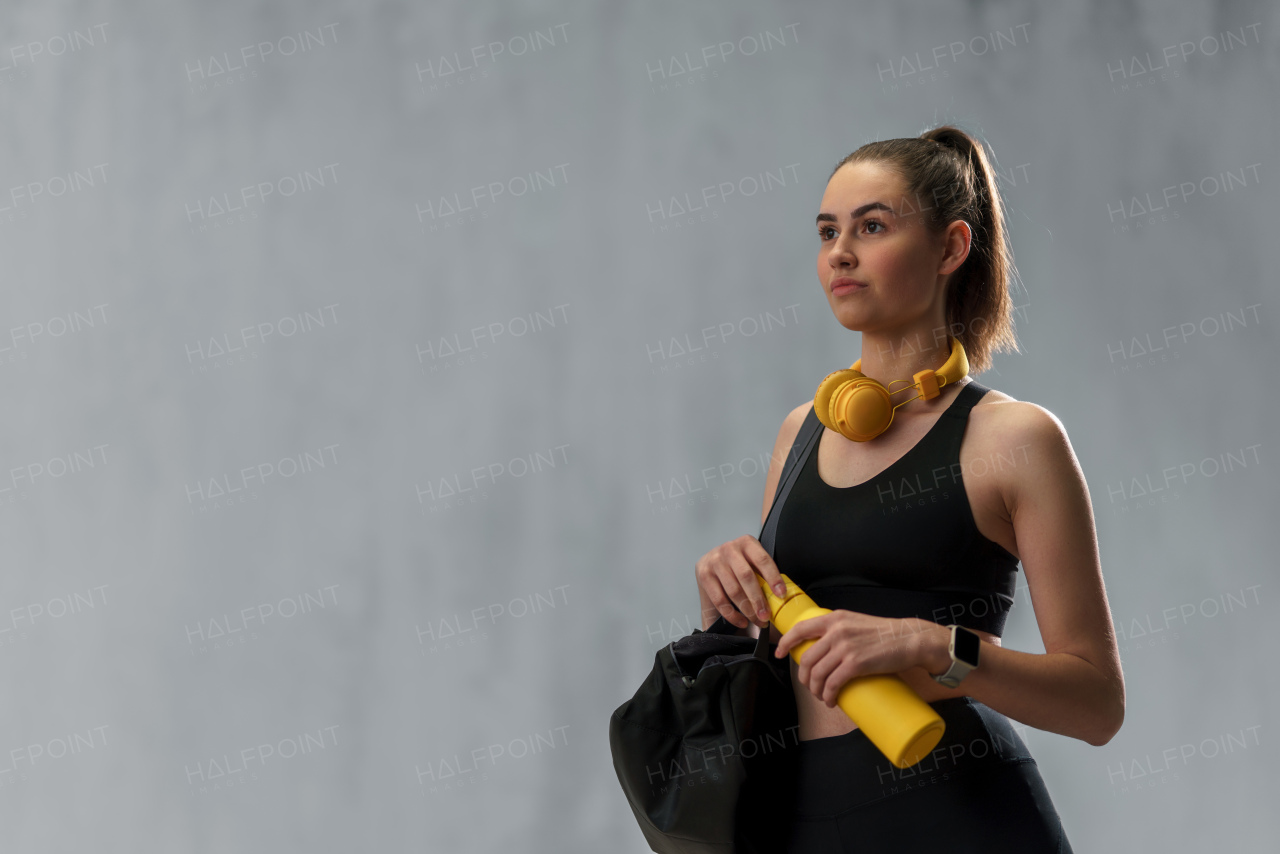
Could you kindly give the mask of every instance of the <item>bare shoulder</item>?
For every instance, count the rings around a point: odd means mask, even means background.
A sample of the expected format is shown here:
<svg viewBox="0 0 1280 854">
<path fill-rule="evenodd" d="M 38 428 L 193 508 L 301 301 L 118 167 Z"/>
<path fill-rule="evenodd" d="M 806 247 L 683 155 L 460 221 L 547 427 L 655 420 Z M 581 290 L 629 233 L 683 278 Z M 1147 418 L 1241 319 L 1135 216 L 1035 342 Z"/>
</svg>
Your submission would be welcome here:
<svg viewBox="0 0 1280 854">
<path fill-rule="evenodd" d="M 1013 397 L 1003 392 L 993 388 L 989 388 L 988 392 L 984 394 L 977 405 L 982 406 L 998 403 L 1013 402 L 1020 402 Z"/>
<path fill-rule="evenodd" d="M 813 399 L 796 407 L 787 414 L 783 421 L 778 434 L 772 458 L 770 471 L 775 477 L 780 474 L 781 468 L 797 437 L 800 429 L 813 406 Z"/>
<path fill-rule="evenodd" d="M 1024 487 L 1033 487 L 1051 482 L 1061 484 L 1083 480 L 1063 422 L 1050 410 L 1032 402 L 1019 400 L 992 388 L 970 412 L 974 425 L 974 453 L 1003 464 L 996 468 L 1004 473 L 999 479 L 1008 507 L 1013 507 Z"/>
<path fill-rule="evenodd" d="M 766 477 L 765 498 L 762 510 L 762 525 L 773 501 L 783 466 L 798 434 L 800 429 L 813 406 L 813 401 L 809 400 L 792 409 L 783 420 L 772 452 L 769 470 Z"/>
<path fill-rule="evenodd" d="M 981 422 L 982 433 L 987 436 L 993 436 L 1002 443 L 1011 440 L 1038 442 L 1065 440 L 1066 436 L 1065 428 L 1059 418 L 1047 408 L 1029 401 L 1021 401 L 1001 391 L 990 389 L 971 411 L 971 416 Z"/>
<path fill-rule="evenodd" d="M 813 400 L 811 399 L 792 409 L 784 419 L 779 438 L 787 438 L 788 448 L 793 442 L 809 412 L 813 407 Z"/>
</svg>

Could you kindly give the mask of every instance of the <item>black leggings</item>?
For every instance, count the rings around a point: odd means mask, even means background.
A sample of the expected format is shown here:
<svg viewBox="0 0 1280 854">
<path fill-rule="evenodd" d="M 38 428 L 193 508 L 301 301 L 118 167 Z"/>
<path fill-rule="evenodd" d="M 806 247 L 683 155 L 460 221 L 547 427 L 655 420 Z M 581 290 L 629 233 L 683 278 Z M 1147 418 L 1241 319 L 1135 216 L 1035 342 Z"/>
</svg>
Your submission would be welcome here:
<svg viewBox="0 0 1280 854">
<path fill-rule="evenodd" d="M 954 854 L 1071 854 L 1071 848 L 1035 761 L 1006 716 L 967 696 L 943 699 L 930 704 L 946 721 L 945 733 L 935 750 L 912 768 L 897 769 L 858 728 L 847 734 L 798 742 L 799 773 L 788 854 L 902 854 L 944 851 Z"/>
</svg>

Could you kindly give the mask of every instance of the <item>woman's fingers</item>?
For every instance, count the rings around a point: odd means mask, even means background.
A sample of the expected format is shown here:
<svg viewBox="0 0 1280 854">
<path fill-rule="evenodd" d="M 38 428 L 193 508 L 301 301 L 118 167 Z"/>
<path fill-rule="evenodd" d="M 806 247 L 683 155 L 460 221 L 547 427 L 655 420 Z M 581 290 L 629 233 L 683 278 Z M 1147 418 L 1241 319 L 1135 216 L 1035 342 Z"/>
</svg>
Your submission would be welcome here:
<svg viewBox="0 0 1280 854">
<path fill-rule="evenodd" d="M 736 547 L 730 550 L 727 557 L 733 581 L 737 584 L 738 590 L 734 592 L 733 599 L 740 609 L 762 626 L 769 621 L 771 615 L 763 593 L 760 588 L 755 569 L 743 553 L 740 546 L 735 542 Z"/>
<path fill-rule="evenodd" d="M 775 594 L 780 597 L 785 595 L 785 585 L 781 578 L 781 574 L 775 562 L 757 538 L 748 536 L 744 538 L 743 551 L 755 566 L 759 575 L 763 577 Z"/>
<path fill-rule="evenodd" d="M 745 628 L 753 622 L 762 627 L 770 621 L 772 616 L 759 579 L 763 578 L 778 596 L 786 594 L 778 567 L 756 537 L 745 535 L 709 551 L 696 565 L 697 578 L 709 601 L 726 620 L 738 628 Z"/>
<path fill-rule="evenodd" d="M 721 582 L 725 601 L 724 609 L 728 612 L 730 622 L 742 629 L 748 627 L 751 623 L 749 607 L 745 609 L 737 603 L 741 602 L 742 595 L 735 578 L 730 571 L 721 574 L 722 579 L 727 575 L 727 580 Z"/>
<path fill-rule="evenodd" d="M 721 583 L 717 580 L 716 592 L 709 594 L 718 610 L 728 622 L 739 628 L 745 628 L 749 625 L 749 621 L 734 606 L 733 602 Z"/>
<path fill-rule="evenodd" d="M 698 585 L 711 608 L 732 625 L 740 629 L 750 624 L 735 609 L 720 579 L 718 548 L 703 556 L 695 566 L 695 574 Z"/>
</svg>

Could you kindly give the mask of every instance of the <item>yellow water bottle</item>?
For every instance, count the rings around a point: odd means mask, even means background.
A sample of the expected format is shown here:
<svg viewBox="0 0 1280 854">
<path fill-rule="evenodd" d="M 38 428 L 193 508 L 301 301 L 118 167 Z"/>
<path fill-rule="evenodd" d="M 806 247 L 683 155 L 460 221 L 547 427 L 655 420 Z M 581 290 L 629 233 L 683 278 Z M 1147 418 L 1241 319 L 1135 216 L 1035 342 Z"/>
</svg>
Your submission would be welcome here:
<svg viewBox="0 0 1280 854">
<path fill-rule="evenodd" d="M 917 763 L 933 749 L 941 739 L 945 729 L 945 723 L 935 710 L 896 674 L 874 674 L 851 679 L 838 693 L 837 704 L 896 768 L 907 768 Z M 781 634 L 788 631 L 797 623 L 832 611 L 819 606 L 784 574 L 780 576 L 786 587 L 785 596 L 778 597 L 763 578 L 757 574 L 757 579 L 767 599 L 773 622 Z M 816 641 L 807 639 L 793 646 L 789 655 L 799 664 L 802 654 Z"/>
</svg>

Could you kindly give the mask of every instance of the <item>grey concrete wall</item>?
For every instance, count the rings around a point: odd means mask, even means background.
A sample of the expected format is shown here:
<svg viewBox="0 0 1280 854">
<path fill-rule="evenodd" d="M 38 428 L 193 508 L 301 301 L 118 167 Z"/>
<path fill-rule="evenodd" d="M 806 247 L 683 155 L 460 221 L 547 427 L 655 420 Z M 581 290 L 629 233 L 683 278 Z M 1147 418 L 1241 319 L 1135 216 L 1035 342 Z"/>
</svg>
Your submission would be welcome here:
<svg viewBox="0 0 1280 854">
<path fill-rule="evenodd" d="M 1021 354 L 1002 354 L 980 381 L 1059 416 L 1088 479 L 1129 695 L 1125 727 L 1103 748 L 1033 728 L 1024 731 L 1077 852 L 1259 850 L 1279 832 L 1274 802 L 1275 434 L 1274 212 L 1279 64 L 1272 4 L 449 3 L 59 2 L 8 4 L 0 15 L 0 388 L 0 512 L 5 570 L 0 573 L 0 847 L 12 851 L 646 851 L 609 762 L 607 719 L 648 673 L 656 649 L 700 624 L 693 562 L 716 543 L 757 531 L 766 462 L 783 415 L 859 354 L 859 336 L 836 323 L 815 277 L 813 219 L 832 165 L 861 144 L 954 122 L 980 136 L 998 162 L 1020 277 L 1015 297 Z M 1003 639 L 1013 649 L 1044 651 L 1025 585 Z"/>
</svg>

